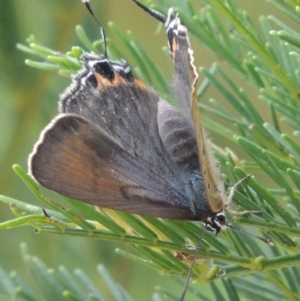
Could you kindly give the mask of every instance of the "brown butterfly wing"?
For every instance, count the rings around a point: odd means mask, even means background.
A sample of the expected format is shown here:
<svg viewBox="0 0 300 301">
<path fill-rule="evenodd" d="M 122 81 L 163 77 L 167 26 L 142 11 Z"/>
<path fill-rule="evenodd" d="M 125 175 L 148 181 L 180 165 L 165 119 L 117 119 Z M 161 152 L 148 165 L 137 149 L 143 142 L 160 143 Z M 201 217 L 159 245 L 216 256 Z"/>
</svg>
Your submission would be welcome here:
<svg viewBox="0 0 300 301">
<path fill-rule="evenodd" d="M 121 148 L 113 139 L 102 132 L 86 119 L 74 114 L 61 114 L 44 130 L 34 152 L 29 159 L 30 172 L 37 181 L 45 187 L 64 195 L 91 204 L 142 215 L 178 219 L 195 219 L 189 208 L 188 200 L 168 183 L 142 162 L 137 160 Z"/>
</svg>

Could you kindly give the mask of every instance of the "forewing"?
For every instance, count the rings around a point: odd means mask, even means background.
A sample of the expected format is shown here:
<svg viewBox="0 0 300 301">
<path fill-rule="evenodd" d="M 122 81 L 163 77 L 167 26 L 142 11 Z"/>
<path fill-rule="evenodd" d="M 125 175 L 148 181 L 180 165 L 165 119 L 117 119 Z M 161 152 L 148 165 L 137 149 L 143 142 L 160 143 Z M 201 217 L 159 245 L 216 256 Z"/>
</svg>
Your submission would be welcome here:
<svg viewBox="0 0 300 301">
<path fill-rule="evenodd" d="M 191 126 L 192 128 L 193 136 L 196 140 L 201 174 L 204 182 L 207 200 L 213 212 L 218 212 L 223 209 L 225 197 L 223 185 L 219 178 L 219 167 L 212 153 L 209 141 L 202 126 L 198 107 L 196 91 L 196 86 L 198 75 L 194 64 L 193 51 L 191 50 L 186 27 L 181 25 L 179 17 L 174 15 L 172 9 L 170 9 L 166 22 L 167 33 L 169 41 L 169 47 L 171 55 L 173 59 L 175 70 L 175 81 L 176 97 L 182 111 L 187 118 L 189 125 L 191 120 L 193 121 Z"/>
<path fill-rule="evenodd" d="M 42 185 L 63 195 L 91 204 L 99 206 L 143 215 L 176 219 L 195 219 L 190 210 L 188 202 L 182 194 L 152 170 L 125 151 L 119 144 L 86 119 L 75 114 L 60 114 L 42 133 L 40 139 L 37 143 L 34 150 L 29 159 L 29 166 L 32 176 Z"/>
</svg>

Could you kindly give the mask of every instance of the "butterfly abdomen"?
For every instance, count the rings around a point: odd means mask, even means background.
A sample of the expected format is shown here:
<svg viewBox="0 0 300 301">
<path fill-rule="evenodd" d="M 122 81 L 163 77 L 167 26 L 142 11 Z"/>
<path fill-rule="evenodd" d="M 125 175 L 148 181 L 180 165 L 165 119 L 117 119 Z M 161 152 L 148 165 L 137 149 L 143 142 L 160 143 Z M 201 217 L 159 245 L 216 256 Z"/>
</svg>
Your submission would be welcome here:
<svg viewBox="0 0 300 301">
<path fill-rule="evenodd" d="M 195 170 L 199 170 L 199 162 L 196 142 L 193 131 L 190 126 L 186 118 L 178 109 L 164 101 L 160 99 L 158 106 L 159 106 L 158 113 L 158 123 L 159 133 L 164 146 L 169 154 L 173 161 L 186 171 L 191 172 Z"/>
</svg>

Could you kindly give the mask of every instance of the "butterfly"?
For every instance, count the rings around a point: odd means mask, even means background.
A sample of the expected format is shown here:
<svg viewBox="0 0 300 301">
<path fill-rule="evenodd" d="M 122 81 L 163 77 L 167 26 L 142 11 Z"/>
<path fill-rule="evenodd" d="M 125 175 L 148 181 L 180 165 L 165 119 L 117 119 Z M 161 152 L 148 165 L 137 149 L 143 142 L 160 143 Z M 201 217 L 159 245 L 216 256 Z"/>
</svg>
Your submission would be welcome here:
<svg viewBox="0 0 300 301">
<path fill-rule="evenodd" d="M 174 97 L 177 103 L 176 107 L 167 102 L 133 75 L 125 60 L 113 61 L 108 58 L 104 33 L 105 51 L 99 56 L 85 52 L 81 58 L 83 67 L 74 78 L 70 87 L 63 93 L 59 102 L 59 113 L 42 132 L 28 160 L 29 172 L 35 180 L 43 186 L 58 193 L 92 205 L 142 215 L 169 219 L 188 220 L 198 220 L 204 223 L 207 230 L 217 234 L 226 226 L 225 211 L 231 201 L 235 187 L 227 197 L 223 184 L 220 180 L 219 169 L 200 119 L 197 101 L 196 88 L 198 76 L 194 63 L 193 52 L 191 48 L 186 27 L 182 25 L 179 16 L 170 8 L 166 16 L 144 6 L 137 1 L 133 0 L 139 6 L 163 24 L 166 29 L 170 54 L 174 64 Z"/>
</svg>

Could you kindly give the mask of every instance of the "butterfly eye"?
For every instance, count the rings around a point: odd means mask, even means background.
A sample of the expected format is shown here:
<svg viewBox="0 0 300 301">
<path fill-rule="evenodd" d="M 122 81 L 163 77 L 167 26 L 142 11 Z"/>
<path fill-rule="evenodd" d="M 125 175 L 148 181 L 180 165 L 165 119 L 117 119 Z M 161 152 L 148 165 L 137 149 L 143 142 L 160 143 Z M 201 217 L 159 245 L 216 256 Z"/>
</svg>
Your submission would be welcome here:
<svg viewBox="0 0 300 301">
<path fill-rule="evenodd" d="M 225 225 L 226 223 L 226 219 L 224 213 L 219 213 L 215 216 L 214 220 L 216 224 L 217 223 L 221 225 Z"/>
</svg>

